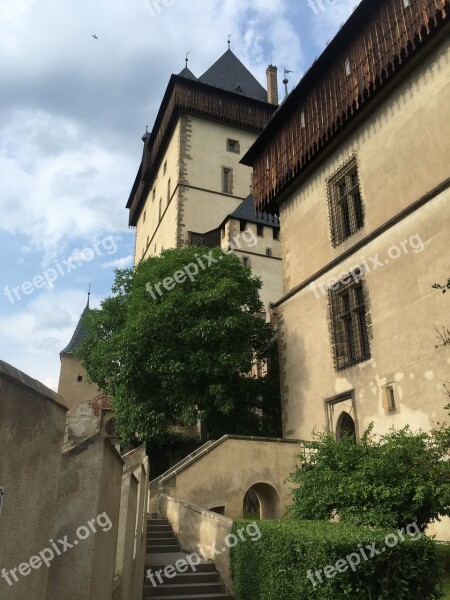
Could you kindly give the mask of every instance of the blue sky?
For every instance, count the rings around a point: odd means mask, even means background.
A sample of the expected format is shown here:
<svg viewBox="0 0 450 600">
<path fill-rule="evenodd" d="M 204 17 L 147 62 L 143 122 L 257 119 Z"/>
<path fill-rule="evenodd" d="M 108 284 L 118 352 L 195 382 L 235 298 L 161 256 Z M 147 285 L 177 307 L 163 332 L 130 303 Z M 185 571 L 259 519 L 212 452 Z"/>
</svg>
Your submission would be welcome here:
<svg viewBox="0 0 450 600">
<path fill-rule="evenodd" d="M 356 0 L 324 0 L 309 7 L 308 0 L 97 0 L 0 0 L 0 212 L 0 357 L 56 390 L 59 376 L 59 352 L 68 342 L 85 305 L 88 283 L 93 283 L 92 306 L 96 306 L 109 293 L 114 276 L 114 267 L 131 266 L 135 233 L 128 229 L 128 215 L 125 206 L 140 161 L 144 128 L 152 125 L 170 75 L 183 69 L 185 52 L 190 51 L 189 67 L 198 77 L 226 50 L 228 34 L 232 33 L 232 49 L 264 85 L 267 63 L 294 71 L 290 81 L 294 85 L 353 10 Z"/>
</svg>

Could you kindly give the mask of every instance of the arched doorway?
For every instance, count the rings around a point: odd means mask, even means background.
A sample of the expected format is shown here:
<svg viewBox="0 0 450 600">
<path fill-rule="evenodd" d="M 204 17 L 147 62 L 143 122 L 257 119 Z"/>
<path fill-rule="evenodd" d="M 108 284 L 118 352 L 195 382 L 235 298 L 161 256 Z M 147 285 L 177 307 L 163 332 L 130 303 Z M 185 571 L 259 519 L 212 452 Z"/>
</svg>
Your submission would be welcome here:
<svg viewBox="0 0 450 600">
<path fill-rule="evenodd" d="M 281 500 L 278 492 L 272 485 L 261 482 L 253 485 L 246 492 L 243 503 L 243 515 L 248 518 L 273 519 L 281 518 Z"/>
<path fill-rule="evenodd" d="M 356 426 L 354 421 L 350 414 L 344 411 L 339 417 L 336 429 L 336 436 L 339 441 L 344 437 L 351 437 L 356 443 Z"/>
</svg>

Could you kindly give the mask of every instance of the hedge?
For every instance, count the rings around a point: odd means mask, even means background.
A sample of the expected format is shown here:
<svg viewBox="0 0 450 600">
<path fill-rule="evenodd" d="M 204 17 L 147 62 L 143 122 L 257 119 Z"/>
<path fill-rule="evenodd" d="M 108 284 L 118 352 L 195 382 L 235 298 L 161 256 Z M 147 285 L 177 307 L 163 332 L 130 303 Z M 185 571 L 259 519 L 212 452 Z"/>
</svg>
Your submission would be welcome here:
<svg viewBox="0 0 450 600">
<path fill-rule="evenodd" d="M 396 532 L 329 522 L 284 520 L 257 522 L 262 535 L 259 540 L 246 534 L 241 528 L 248 526 L 248 521 L 236 521 L 233 525 L 233 530 L 239 541 L 231 550 L 231 571 L 236 600 L 360 600 L 430 600 L 442 597 L 440 575 L 434 542 L 425 536 L 416 535 L 416 528 L 410 527 L 410 536 L 403 532 L 404 542 Z M 319 575 L 323 582 L 319 582 L 316 572 L 320 569 Z M 349 556 L 354 568 L 346 562 Z M 392 547 L 395 542 L 394 533 L 399 543 Z M 328 578 L 323 571 L 328 566 L 327 570 Z M 379 553 L 373 556 L 375 548 Z"/>
</svg>

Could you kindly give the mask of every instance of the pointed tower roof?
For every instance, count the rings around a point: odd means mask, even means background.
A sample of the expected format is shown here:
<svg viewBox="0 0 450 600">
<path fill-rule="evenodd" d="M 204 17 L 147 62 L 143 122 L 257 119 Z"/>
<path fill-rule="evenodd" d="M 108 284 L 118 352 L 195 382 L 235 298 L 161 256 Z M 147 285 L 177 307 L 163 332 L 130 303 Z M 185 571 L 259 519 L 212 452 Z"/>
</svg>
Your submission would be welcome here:
<svg viewBox="0 0 450 600">
<path fill-rule="evenodd" d="M 229 48 L 198 80 L 202 83 L 260 101 L 267 102 L 267 92 L 263 87 Z"/>
<path fill-rule="evenodd" d="M 196 77 L 188 67 L 186 66 L 179 74 L 179 76 L 192 80 L 197 81 L 197 79 Z"/>
<path fill-rule="evenodd" d="M 73 335 L 69 343 L 65 349 L 60 352 L 60 356 L 75 356 L 75 352 L 81 345 L 81 344 L 88 335 L 88 331 L 84 325 L 83 326 L 83 321 L 86 315 L 89 313 L 90 309 L 89 302 L 90 304 L 90 292 L 89 292 L 86 306 L 82 314 L 76 327 Z"/>
</svg>

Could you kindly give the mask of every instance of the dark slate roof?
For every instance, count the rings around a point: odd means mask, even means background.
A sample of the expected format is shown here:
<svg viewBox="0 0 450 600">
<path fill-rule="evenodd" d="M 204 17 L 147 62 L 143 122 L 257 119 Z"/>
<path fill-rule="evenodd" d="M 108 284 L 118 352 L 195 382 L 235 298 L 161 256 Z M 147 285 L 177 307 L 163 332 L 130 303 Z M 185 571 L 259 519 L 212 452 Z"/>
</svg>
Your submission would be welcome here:
<svg viewBox="0 0 450 600">
<path fill-rule="evenodd" d="M 184 78 L 197 81 L 197 79 L 193 73 L 192 73 L 188 67 L 185 67 L 179 74 L 179 76 L 184 77 Z"/>
<path fill-rule="evenodd" d="M 255 211 L 254 202 L 254 198 L 251 193 L 237 208 L 234 212 L 229 215 L 229 218 L 232 218 L 255 223 L 262 224 L 276 228 L 280 228 L 279 218 L 275 215 L 265 212 Z"/>
<path fill-rule="evenodd" d="M 267 92 L 263 87 L 229 48 L 198 80 L 203 83 L 250 98 L 265 102 L 267 102 Z"/>
<path fill-rule="evenodd" d="M 75 356 L 75 352 L 81 345 L 81 344 L 88 334 L 88 330 L 86 328 L 83 324 L 84 317 L 88 314 L 90 310 L 89 305 L 89 298 L 88 302 L 83 312 L 77 325 L 71 340 L 68 345 L 65 349 L 61 351 L 60 356 Z"/>
</svg>

